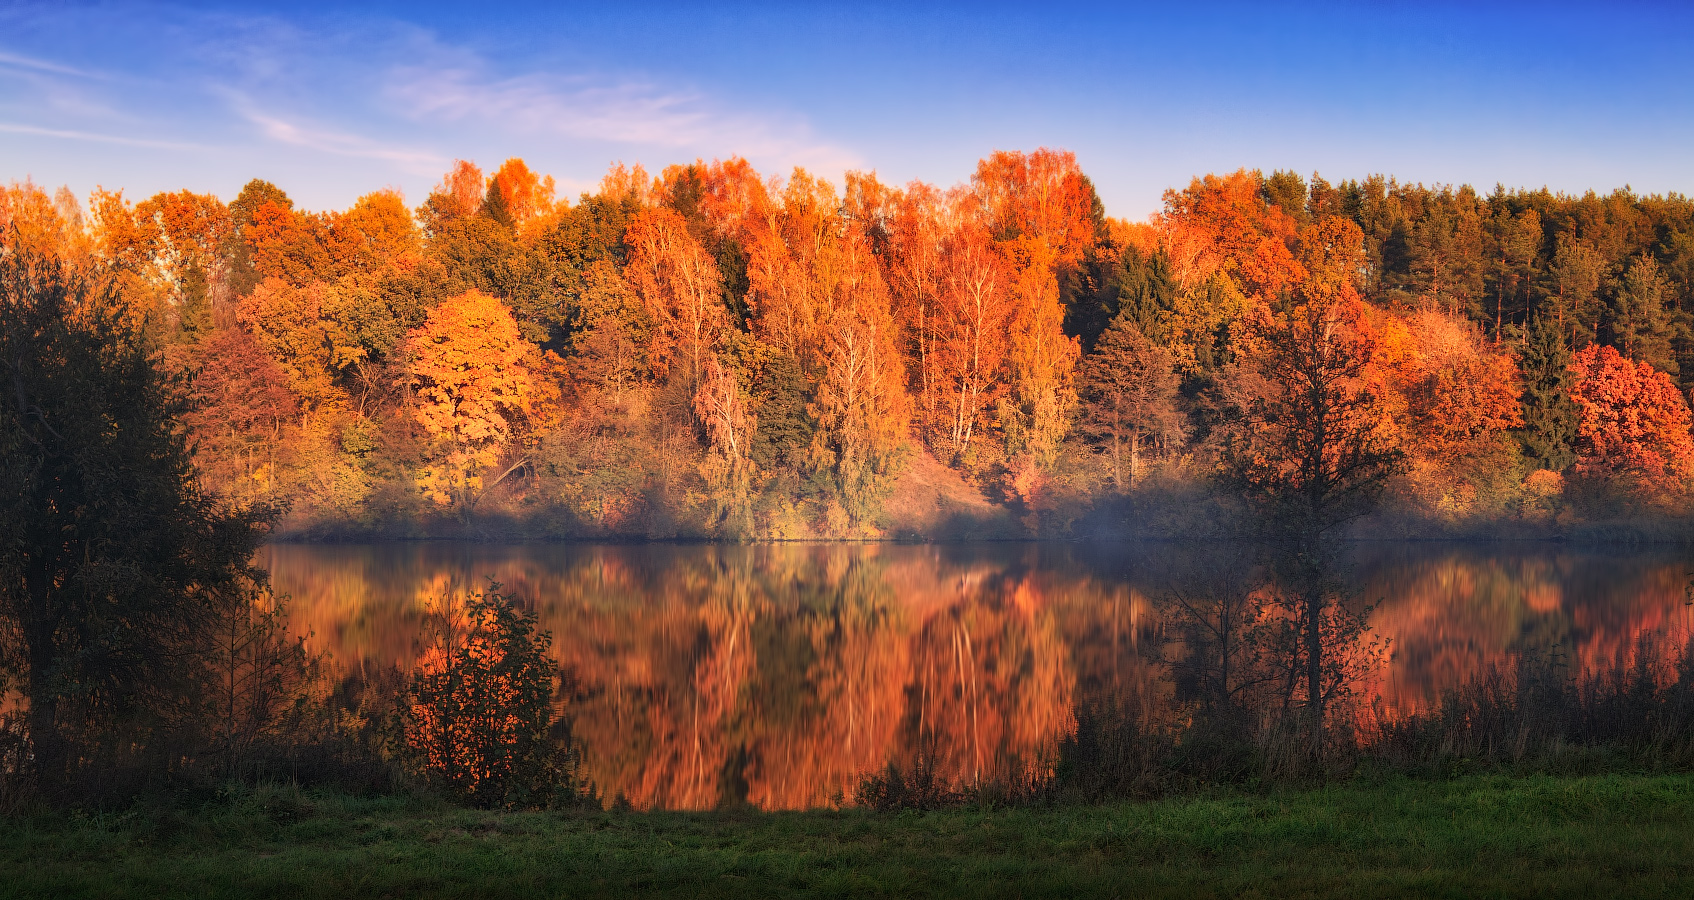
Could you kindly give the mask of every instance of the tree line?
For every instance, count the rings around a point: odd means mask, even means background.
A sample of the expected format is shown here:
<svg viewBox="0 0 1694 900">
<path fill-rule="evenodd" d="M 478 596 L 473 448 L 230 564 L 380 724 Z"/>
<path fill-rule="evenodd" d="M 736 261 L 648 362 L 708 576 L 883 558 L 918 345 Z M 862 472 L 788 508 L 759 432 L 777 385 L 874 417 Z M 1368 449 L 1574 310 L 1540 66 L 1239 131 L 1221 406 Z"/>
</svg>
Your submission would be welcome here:
<svg viewBox="0 0 1694 900">
<path fill-rule="evenodd" d="M 134 202 L 99 189 L 87 201 L 15 182 L 0 205 L 7 252 L 34 251 L 105 278 L 153 352 L 192 387 L 182 417 L 205 490 L 235 505 L 286 504 L 295 533 L 431 533 L 504 520 L 543 534 L 751 537 L 866 536 L 895 531 L 884 503 L 925 456 L 1010 513 L 1026 533 L 1075 533 L 1106 521 L 1151 517 L 1155 501 L 1208 483 L 1263 434 L 1281 373 L 1269 349 L 1301 328 L 1348 332 L 1333 378 L 1357 393 L 1350 415 L 1404 462 L 1384 480 L 1390 509 L 1437 528 L 1683 512 L 1694 464 L 1685 391 L 1693 375 L 1694 205 L 1680 195 L 1584 194 L 1403 184 L 1380 176 L 1339 182 L 1249 171 L 1194 179 L 1145 223 L 1111 218 L 1069 152 L 993 153 L 959 186 L 885 185 L 872 173 L 847 173 L 842 190 L 803 171 L 767 178 L 740 159 L 670 166 L 657 176 L 621 165 L 572 203 L 518 158 L 489 174 L 460 161 L 416 209 L 391 190 L 371 193 L 343 211 L 305 212 L 275 185 L 255 179 L 230 203 L 183 190 Z"/>
</svg>

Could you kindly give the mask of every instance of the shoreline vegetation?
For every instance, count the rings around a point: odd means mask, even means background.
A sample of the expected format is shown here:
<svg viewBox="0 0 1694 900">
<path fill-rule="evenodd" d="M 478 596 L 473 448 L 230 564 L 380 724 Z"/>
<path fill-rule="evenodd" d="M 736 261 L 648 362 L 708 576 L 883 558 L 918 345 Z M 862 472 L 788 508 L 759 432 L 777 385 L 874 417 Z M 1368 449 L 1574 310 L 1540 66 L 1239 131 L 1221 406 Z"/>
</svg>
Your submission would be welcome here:
<svg viewBox="0 0 1694 900">
<path fill-rule="evenodd" d="M 1118 543 L 1149 544 L 1170 543 L 1197 544 L 1251 543 L 1252 537 L 1239 531 L 1220 530 L 1196 534 L 1093 533 L 1083 536 L 1042 536 L 1017 533 L 1014 528 L 964 527 L 939 534 L 893 531 L 887 535 L 844 537 L 727 537 L 690 535 L 560 536 L 534 532 L 497 521 L 475 521 L 429 532 L 343 532 L 337 531 L 269 532 L 266 542 L 307 545 L 378 545 L 388 543 L 454 543 L 532 545 L 574 545 L 705 544 L 709 545 L 814 544 L 966 545 L 976 543 L 1036 544 L 1056 543 L 1104 545 Z M 1519 532 L 1496 528 L 1467 533 L 1398 533 L 1365 521 L 1357 530 L 1338 539 L 1344 544 L 1410 543 L 1417 544 L 1543 544 L 1585 548 L 1645 546 L 1682 546 L 1694 542 L 1694 524 L 1676 520 L 1663 522 L 1588 523 L 1561 533 L 1530 530 Z"/>
</svg>

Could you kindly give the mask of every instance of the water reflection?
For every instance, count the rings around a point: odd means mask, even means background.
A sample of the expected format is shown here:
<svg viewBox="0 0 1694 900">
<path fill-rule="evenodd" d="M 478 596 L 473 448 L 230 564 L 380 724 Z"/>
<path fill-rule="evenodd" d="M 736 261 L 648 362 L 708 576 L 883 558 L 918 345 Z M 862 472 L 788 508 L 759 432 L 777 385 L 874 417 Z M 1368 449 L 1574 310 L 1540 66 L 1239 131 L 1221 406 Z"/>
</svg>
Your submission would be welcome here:
<svg viewBox="0 0 1694 900">
<path fill-rule="evenodd" d="M 410 665 L 428 598 L 474 589 L 493 579 L 535 606 L 573 691 L 570 706 L 590 777 L 610 796 L 620 792 L 638 807 L 703 808 L 733 798 L 769 808 L 813 807 L 850 792 L 860 776 L 893 760 L 907 765 L 925 741 L 943 778 L 961 782 L 1037 763 L 1071 727 L 1075 702 L 1104 696 L 1151 699 L 1167 690 L 1150 652 L 1161 624 L 1148 598 L 1185 569 L 1231 564 L 1240 550 L 1212 547 L 773 545 L 743 546 L 516 546 L 414 544 L 369 546 L 274 546 L 264 553 L 278 591 L 291 595 L 294 620 L 342 670 Z M 1593 665 L 1627 653 L 1643 630 L 1687 630 L 1686 565 L 1675 554 L 1570 552 L 1544 547 L 1487 548 L 1385 544 L 1360 547 L 1353 568 L 1360 602 L 1376 602 L 1372 622 L 1394 648 L 1374 686 L 1391 705 L 1417 706 L 1489 663 L 1556 646 L 1578 663 Z"/>
<path fill-rule="evenodd" d="M 1358 595 L 1378 603 L 1370 621 L 1379 633 L 1392 638 L 1392 653 L 1377 689 L 1391 704 L 1403 707 L 1425 704 L 1489 665 L 1504 665 L 1523 653 L 1555 655 L 1579 670 L 1594 671 L 1630 658 L 1641 635 L 1654 632 L 1685 640 L 1694 621 L 1686 595 L 1690 566 L 1683 554 L 1669 550 L 1627 552 L 1559 549 L 1536 546 L 1392 545 L 1364 545 L 1356 551 L 1353 569 Z"/>
</svg>

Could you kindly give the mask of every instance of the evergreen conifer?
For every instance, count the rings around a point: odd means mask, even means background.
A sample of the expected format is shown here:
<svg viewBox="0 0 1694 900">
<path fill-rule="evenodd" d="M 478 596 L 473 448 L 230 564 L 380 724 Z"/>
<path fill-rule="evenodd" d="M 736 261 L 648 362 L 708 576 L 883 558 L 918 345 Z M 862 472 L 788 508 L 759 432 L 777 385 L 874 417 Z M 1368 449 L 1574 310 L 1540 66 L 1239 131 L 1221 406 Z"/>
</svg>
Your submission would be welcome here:
<svg viewBox="0 0 1694 900">
<path fill-rule="evenodd" d="M 1529 461 L 1537 468 L 1561 472 L 1568 468 L 1575 459 L 1572 448 L 1578 425 L 1578 409 L 1570 394 L 1574 376 L 1569 367 L 1571 356 L 1557 325 L 1538 316 L 1531 324 L 1519 357 L 1524 389 L 1522 400 L 1523 427 L 1519 432 L 1519 440 Z"/>
</svg>

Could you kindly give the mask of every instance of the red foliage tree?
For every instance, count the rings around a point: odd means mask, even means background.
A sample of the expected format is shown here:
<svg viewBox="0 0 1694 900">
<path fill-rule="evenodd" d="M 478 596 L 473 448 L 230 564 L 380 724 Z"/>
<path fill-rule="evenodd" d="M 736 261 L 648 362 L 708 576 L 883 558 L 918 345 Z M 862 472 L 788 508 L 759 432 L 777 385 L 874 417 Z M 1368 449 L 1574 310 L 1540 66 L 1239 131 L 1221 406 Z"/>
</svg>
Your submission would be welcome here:
<svg viewBox="0 0 1694 900">
<path fill-rule="evenodd" d="M 1636 488 L 1656 492 L 1681 492 L 1694 470 L 1694 442 L 1690 436 L 1691 415 L 1685 400 L 1668 375 L 1643 362 L 1630 362 L 1611 347 L 1595 344 L 1575 354 L 1570 367 L 1577 377 L 1571 393 L 1579 408 L 1576 473 L 1581 476 L 1632 482 Z"/>
<path fill-rule="evenodd" d="M 198 347 L 199 369 L 193 383 L 193 395 L 199 404 L 184 419 L 194 439 L 196 466 L 211 478 L 221 492 L 236 497 L 272 494 L 276 488 L 278 455 L 284 448 L 284 432 L 299 416 L 297 400 L 288 388 L 288 376 L 242 328 L 229 328 L 216 331 Z"/>
</svg>

